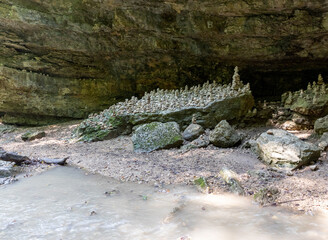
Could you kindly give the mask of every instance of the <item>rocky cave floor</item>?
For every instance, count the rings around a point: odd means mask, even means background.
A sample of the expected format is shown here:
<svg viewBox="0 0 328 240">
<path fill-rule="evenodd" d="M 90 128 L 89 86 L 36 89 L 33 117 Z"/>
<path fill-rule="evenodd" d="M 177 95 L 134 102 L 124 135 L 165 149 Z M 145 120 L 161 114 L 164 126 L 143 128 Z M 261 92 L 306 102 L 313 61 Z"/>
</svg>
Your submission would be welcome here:
<svg viewBox="0 0 328 240">
<path fill-rule="evenodd" d="M 242 143 L 239 147 L 226 149 L 214 147 L 212 144 L 205 148 L 193 149 L 187 151 L 179 149 L 162 150 L 149 153 L 138 154 L 133 152 L 133 146 L 129 136 L 123 136 L 110 140 L 89 143 L 73 142 L 70 138 L 72 130 L 81 122 L 77 121 L 36 128 L 18 128 L 12 132 L 3 134 L 0 140 L 0 145 L 7 151 L 13 152 L 33 158 L 41 157 L 58 158 L 69 156 L 68 165 L 86 170 L 86 174 L 99 174 L 114 178 L 121 181 L 129 181 L 152 184 L 160 188 L 169 188 L 168 184 L 194 184 L 194 180 L 203 176 L 207 181 L 210 193 L 224 193 L 229 192 L 229 187 L 219 175 L 220 170 L 225 167 L 237 173 L 248 197 L 252 199 L 257 195 L 257 201 L 264 206 L 278 206 L 285 207 L 298 213 L 311 215 L 321 213 L 328 214 L 328 163 L 327 152 L 324 152 L 318 162 L 316 162 L 317 170 L 313 171 L 310 166 L 291 172 L 269 167 L 262 163 L 250 149 L 244 148 Z M 20 177 L 27 177 L 51 168 L 52 166 L 40 164 L 38 165 L 22 167 Z M 246 139 L 256 138 L 263 132 L 272 127 L 261 126 L 237 130 L 244 135 Z M 28 142 L 22 141 L 21 136 L 28 130 L 32 131 L 41 130 L 46 132 L 46 137 Z M 294 132 L 301 138 L 307 138 L 312 134 L 311 130 Z"/>
</svg>

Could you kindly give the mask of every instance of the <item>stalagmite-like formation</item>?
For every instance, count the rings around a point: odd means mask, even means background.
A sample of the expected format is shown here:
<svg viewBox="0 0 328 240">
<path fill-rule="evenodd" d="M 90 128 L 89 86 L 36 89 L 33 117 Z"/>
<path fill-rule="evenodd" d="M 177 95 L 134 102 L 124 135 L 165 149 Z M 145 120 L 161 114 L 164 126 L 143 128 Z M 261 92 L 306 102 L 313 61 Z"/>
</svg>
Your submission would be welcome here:
<svg viewBox="0 0 328 240">
<path fill-rule="evenodd" d="M 326 110 L 328 107 L 328 84 L 325 84 L 323 78 L 321 74 L 319 74 L 317 82 L 313 82 L 312 84 L 309 82 L 306 90 L 301 89 L 301 90 L 294 92 L 287 92 L 282 95 L 282 103 L 284 107 L 289 108 L 293 111 L 298 113 L 312 117 L 319 117 L 322 115 L 326 114 Z"/>
<path fill-rule="evenodd" d="M 240 80 L 240 77 L 238 73 L 238 67 L 236 67 L 232 83 L 227 85 L 220 85 L 216 82 L 210 83 L 208 81 L 202 85 L 194 86 L 191 87 L 185 86 L 185 89 L 168 90 L 158 89 L 145 94 L 140 100 L 135 97 L 127 99 L 123 102 L 119 102 L 103 112 L 110 112 L 117 116 L 118 115 L 127 115 L 145 113 L 153 113 L 167 111 L 174 111 L 186 108 L 194 107 L 195 108 L 200 107 L 205 107 L 213 102 L 222 100 L 226 98 L 239 96 L 246 93 L 250 93 L 250 88 L 249 84 L 244 85 Z"/>
<path fill-rule="evenodd" d="M 98 114 L 93 114 L 87 119 L 81 123 L 77 131 L 79 136 L 83 136 L 86 132 L 90 135 L 95 133 L 98 139 L 102 138 L 110 131 L 116 131 L 118 126 L 135 125 L 155 121 L 164 122 L 171 121 L 175 121 L 181 124 L 189 124 L 194 115 L 194 122 L 198 121 L 207 127 L 214 127 L 218 121 L 225 119 L 237 119 L 246 114 L 248 110 L 252 108 L 254 101 L 249 84 L 244 85 L 241 81 L 238 72 L 238 67 L 236 67 L 231 84 L 221 85 L 216 82 L 209 83 L 208 81 L 202 85 L 194 86 L 190 87 L 186 86 L 180 89 L 169 90 L 159 89 L 148 92 L 140 99 L 134 96 L 130 99 L 118 103 Z"/>
</svg>

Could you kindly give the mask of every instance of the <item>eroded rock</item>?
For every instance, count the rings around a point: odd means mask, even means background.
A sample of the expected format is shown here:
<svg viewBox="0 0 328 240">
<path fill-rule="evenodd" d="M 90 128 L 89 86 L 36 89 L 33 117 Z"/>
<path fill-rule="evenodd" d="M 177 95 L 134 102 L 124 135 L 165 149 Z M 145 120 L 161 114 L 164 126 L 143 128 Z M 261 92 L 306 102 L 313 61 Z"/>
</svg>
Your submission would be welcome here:
<svg viewBox="0 0 328 240">
<path fill-rule="evenodd" d="M 201 125 L 192 123 L 194 124 L 191 124 L 184 130 L 183 135 L 182 133 L 184 139 L 188 141 L 191 141 L 197 138 L 203 133 L 204 133 L 204 129 Z"/>
<path fill-rule="evenodd" d="M 322 151 L 323 149 L 323 151 L 328 149 L 328 132 L 325 132 L 321 137 L 318 142 L 318 146 Z"/>
<path fill-rule="evenodd" d="M 220 175 L 229 186 L 231 192 L 240 195 L 244 195 L 245 193 L 245 192 L 239 180 L 239 178 L 237 174 L 233 171 L 229 169 L 225 168 L 224 168 L 220 171 Z"/>
<path fill-rule="evenodd" d="M 221 147 L 226 148 L 235 146 L 235 145 L 241 141 L 241 137 L 234 128 L 232 128 L 226 120 L 222 120 L 214 129 L 210 134 L 209 137 L 209 141 L 214 145 L 218 147 Z"/>
<path fill-rule="evenodd" d="M 40 139 L 46 136 L 46 133 L 43 131 L 37 131 L 35 132 L 27 132 L 21 136 L 22 140 L 25 141 L 32 141 L 36 139 Z"/>
<path fill-rule="evenodd" d="M 315 132 L 319 134 L 320 135 L 326 132 L 328 132 L 328 115 L 322 118 L 320 118 L 315 121 L 314 128 Z"/>
<path fill-rule="evenodd" d="M 136 128 L 136 129 L 132 136 L 132 140 L 134 147 L 135 152 L 150 152 L 155 150 L 171 148 L 178 147 L 183 143 L 183 140 L 180 132 L 179 125 L 175 122 L 169 122 L 165 123 L 157 122 L 153 122 L 151 123 L 142 125 Z"/>
<path fill-rule="evenodd" d="M 278 167 L 282 167 L 293 168 L 308 164 L 312 161 L 317 161 L 320 155 L 320 149 L 313 144 L 305 142 L 301 140 L 294 135 L 284 130 L 278 129 L 271 129 L 266 132 L 262 133 L 257 140 L 258 152 L 260 157 L 266 164 L 271 165 Z"/>
<path fill-rule="evenodd" d="M 118 103 L 98 114 L 91 114 L 89 118 L 82 122 L 73 135 L 85 141 L 91 141 L 107 139 L 121 134 L 128 133 L 127 129 L 131 129 L 131 127 L 147 123 L 156 122 L 177 122 L 180 126 L 184 126 L 190 123 L 193 118 L 197 118 L 197 123 L 203 127 L 208 128 L 214 128 L 218 122 L 224 119 L 229 120 L 235 120 L 240 119 L 254 106 L 254 101 L 249 84 L 243 85 L 238 76 L 238 68 L 236 67 L 232 83 L 227 85 L 221 85 L 216 82 L 211 83 L 207 82 L 201 86 L 200 85 L 189 88 L 187 86 L 183 89 L 170 90 L 158 89 L 145 94 L 140 100 L 135 97 Z"/>
<path fill-rule="evenodd" d="M 326 37 L 328 29 L 327 22 L 327 9 L 322 0 L 300 1 L 245 1 L 241 0 L 229 1 L 218 1 L 213 8 L 213 1 L 191 1 L 186 4 L 179 1 L 104 1 L 94 0 L 72 1 L 28 0 L 5 0 L 0 2 L 0 49 L 1 57 L 0 80 L 3 87 L 0 91 L 0 112 L 7 112 L 13 122 L 16 113 L 34 116 L 85 118 L 89 113 L 100 111 L 120 100 L 135 95 L 140 95 L 157 87 L 164 88 L 178 88 L 187 84 L 202 83 L 205 79 L 227 81 L 234 62 L 240 62 L 243 69 L 267 73 L 266 77 L 275 82 L 280 76 L 274 79 L 269 71 L 294 73 L 301 69 L 314 71 L 327 66 L 326 58 L 328 51 Z"/>
<path fill-rule="evenodd" d="M 317 82 L 309 83 L 306 90 L 301 89 L 301 90 L 294 92 L 288 92 L 282 95 L 282 102 L 285 108 L 289 109 L 292 111 L 301 115 L 309 117 L 311 119 L 316 119 L 324 116 L 328 114 L 328 85 L 323 82 L 321 75 L 320 74 Z"/>
</svg>

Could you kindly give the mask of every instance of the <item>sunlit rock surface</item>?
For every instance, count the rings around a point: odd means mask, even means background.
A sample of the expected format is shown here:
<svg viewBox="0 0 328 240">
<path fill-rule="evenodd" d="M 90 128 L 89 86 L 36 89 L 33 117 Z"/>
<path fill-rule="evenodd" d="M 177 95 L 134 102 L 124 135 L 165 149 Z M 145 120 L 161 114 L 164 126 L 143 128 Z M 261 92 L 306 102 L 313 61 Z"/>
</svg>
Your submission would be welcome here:
<svg viewBox="0 0 328 240">
<path fill-rule="evenodd" d="M 304 165 L 308 164 L 312 161 L 317 161 L 320 155 L 320 150 L 318 147 L 311 143 L 304 142 L 294 135 L 284 130 L 278 129 L 271 129 L 266 132 L 262 133 L 258 139 L 256 140 L 257 144 L 257 148 L 259 155 L 263 161 L 269 165 L 280 167 L 293 168 Z"/>
</svg>

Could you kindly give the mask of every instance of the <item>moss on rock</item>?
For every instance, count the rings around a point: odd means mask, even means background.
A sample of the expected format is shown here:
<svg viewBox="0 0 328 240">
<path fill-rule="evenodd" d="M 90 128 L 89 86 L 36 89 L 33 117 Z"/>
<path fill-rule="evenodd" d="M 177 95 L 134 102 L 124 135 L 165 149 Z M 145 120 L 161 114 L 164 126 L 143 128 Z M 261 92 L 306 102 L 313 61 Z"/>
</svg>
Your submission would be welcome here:
<svg viewBox="0 0 328 240">
<path fill-rule="evenodd" d="M 150 152 L 156 150 L 177 147 L 181 145 L 183 141 L 180 131 L 179 126 L 176 122 L 169 122 L 165 123 L 157 122 L 153 122 L 151 123 L 142 125 L 136 128 L 136 129 L 132 137 L 135 152 Z"/>
</svg>

